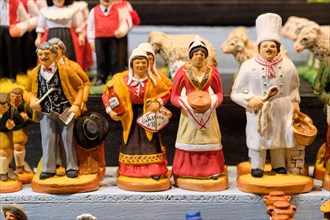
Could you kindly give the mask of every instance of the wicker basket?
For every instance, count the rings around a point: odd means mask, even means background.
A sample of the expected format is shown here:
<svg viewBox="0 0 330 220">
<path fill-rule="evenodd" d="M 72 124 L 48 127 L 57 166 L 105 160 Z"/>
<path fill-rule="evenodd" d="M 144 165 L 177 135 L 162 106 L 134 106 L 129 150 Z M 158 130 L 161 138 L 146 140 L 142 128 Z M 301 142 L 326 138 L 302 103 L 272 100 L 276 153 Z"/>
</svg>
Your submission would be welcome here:
<svg viewBox="0 0 330 220">
<path fill-rule="evenodd" d="M 311 123 L 312 121 L 307 115 L 303 114 L 299 114 L 299 115 L 294 116 L 292 127 L 294 134 L 296 143 L 300 145 L 308 146 L 309 145 L 315 140 L 317 133 L 317 128 Z"/>
</svg>

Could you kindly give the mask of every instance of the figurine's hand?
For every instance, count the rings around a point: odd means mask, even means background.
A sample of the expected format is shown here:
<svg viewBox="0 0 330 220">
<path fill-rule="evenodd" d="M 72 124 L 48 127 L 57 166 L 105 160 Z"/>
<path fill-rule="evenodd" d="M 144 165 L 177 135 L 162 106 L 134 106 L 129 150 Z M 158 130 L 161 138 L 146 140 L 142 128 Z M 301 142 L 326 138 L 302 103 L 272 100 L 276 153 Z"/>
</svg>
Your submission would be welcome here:
<svg viewBox="0 0 330 220">
<path fill-rule="evenodd" d="M 124 37 L 124 33 L 122 31 L 118 30 L 117 29 L 114 33 L 115 37 L 119 39 L 123 37 Z"/>
<path fill-rule="evenodd" d="M 260 98 L 252 97 L 254 98 L 251 98 L 248 102 L 248 107 L 256 111 L 260 110 L 263 106 L 264 103 L 262 99 Z"/>
<path fill-rule="evenodd" d="M 83 46 L 85 43 L 85 36 L 84 38 L 83 34 L 79 34 L 78 40 L 79 42 L 79 46 Z"/>
<path fill-rule="evenodd" d="M 111 111 L 110 110 L 109 115 L 113 120 L 118 121 L 121 119 L 119 118 L 121 117 L 117 116 L 117 113 L 113 111 Z"/>
<path fill-rule="evenodd" d="M 15 124 L 13 120 L 9 119 L 7 120 L 5 125 L 8 130 L 12 130 L 15 126 Z"/>
<path fill-rule="evenodd" d="M 74 113 L 76 115 L 74 117 L 75 119 L 79 117 L 80 115 L 80 107 L 76 105 L 72 105 L 69 109 L 70 114 L 71 113 Z"/>
<path fill-rule="evenodd" d="M 20 114 L 24 121 L 25 123 L 27 121 L 29 117 L 28 116 L 26 112 L 21 112 Z"/>
<path fill-rule="evenodd" d="M 30 106 L 32 110 L 37 111 L 41 111 L 42 108 L 41 107 L 38 103 L 39 99 L 35 98 L 32 98 L 30 102 Z"/>
<path fill-rule="evenodd" d="M 95 42 L 90 42 L 90 46 L 93 52 L 95 52 Z"/>
<path fill-rule="evenodd" d="M 39 46 L 41 42 L 41 38 L 39 37 L 37 37 L 35 41 L 35 46 L 38 47 Z"/>
<path fill-rule="evenodd" d="M 21 32 L 20 28 L 15 25 L 11 25 L 9 29 L 9 33 L 11 37 L 15 38 L 20 37 L 21 33 Z"/>
<path fill-rule="evenodd" d="M 152 101 L 147 104 L 148 106 L 148 111 L 156 112 L 156 111 L 160 109 L 161 105 L 158 101 Z"/>
<path fill-rule="evenodd" d="M 298 102 L 294 101 L 292 103 L 292 108 L 293 106 L 294 113 L 299 113 L 300 111 L 300 107 Z"/>
</svg>

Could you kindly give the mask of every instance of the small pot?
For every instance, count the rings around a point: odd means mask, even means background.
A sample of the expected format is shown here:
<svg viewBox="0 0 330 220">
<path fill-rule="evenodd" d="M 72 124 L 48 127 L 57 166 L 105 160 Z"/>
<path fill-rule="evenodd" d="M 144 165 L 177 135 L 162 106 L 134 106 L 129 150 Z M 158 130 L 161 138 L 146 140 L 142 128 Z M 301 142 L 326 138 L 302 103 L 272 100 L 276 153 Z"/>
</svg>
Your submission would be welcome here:
<svg viewBox="0 0 330 220">
<path fill-rule="evenodd" d="M 289 218 L 289 220 L 293 220 L 293 218 L 296 212 L 296 206 L 290 204 L 289 202 L 285 201 L 275 201 L 273 204 L 273 206 L 268 206 L 267 209 L 267 213 L 272 217 L 278 215 L 287 215 Z"/>
<path fill-rule="evenodd" d="M 291 200 L 291 196 L 286 196 L 283 191 L 273 191 L 269 193 L 269 195 L 263 197 L 263 199 L 265 203 L 266 206 L 272 206 L 275 201 L 285 201 L 289 202 Z"/>
</svg>

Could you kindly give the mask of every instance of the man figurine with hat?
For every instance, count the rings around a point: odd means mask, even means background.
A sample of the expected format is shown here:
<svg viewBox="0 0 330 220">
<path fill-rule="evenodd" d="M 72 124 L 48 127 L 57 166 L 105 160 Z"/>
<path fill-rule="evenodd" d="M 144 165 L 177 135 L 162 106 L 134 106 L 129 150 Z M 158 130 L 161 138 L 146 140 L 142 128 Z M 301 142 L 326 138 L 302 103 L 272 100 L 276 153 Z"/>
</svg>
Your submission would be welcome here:
<svg viewBox="0 0 330 220">
<path fill-rule="evenodd" d="M 300 111 L 299 105 L 300 99 L 298 88 L 299 88 L 299 78 L 295 67 L 292 61 L 279 55 L 281 42 L 280 35 L 282 24 L 282 20 L 279 15 L 272 13 L 261 14 L 256 20 L 258 54 L 254 57 L 244 62 L 241 67 L 236 80 L 232 88 L 231 99 L 239 105 L 245 108 L 247 121 L 246 129 L 247 143 L 249 150 L 249 156 L 251 160 L 251 176 L 261 178 L 264 174 L 264 169 L 266 158 L 266 150 L 270 149 L 271 162 L 272 170 L 278 174 L 286 174 L 287 172 L 285 165 L 286 155 L 286 149 L 295 147 L 294 133 L 291 129 L 293 114 Z M 271 97 L 267 97 L 273 87 L 278 92 Z"/>
</svg>

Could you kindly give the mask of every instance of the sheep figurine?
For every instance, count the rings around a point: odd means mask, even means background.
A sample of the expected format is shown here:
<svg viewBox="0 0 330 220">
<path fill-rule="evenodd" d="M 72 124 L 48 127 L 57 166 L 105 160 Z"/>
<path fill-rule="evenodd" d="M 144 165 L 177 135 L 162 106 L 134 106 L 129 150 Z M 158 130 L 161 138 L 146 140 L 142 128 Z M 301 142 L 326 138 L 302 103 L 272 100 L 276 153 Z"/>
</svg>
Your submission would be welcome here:
<svg viewBox="0 0 330 220">
<path fill-rule="evenodd" d="M 195 35 L 190 34 L 180 35 L 170 35 L 160 31 L 154 31 L 150 32 L 148 41 L 152 46 L 156 55 L 158 52 L 164 60 L 169 69 L 170 75 L 173 80 L 175 75 L 177 69 L 182 66 L 185 62 L 189 60 L 188 51 L 189 44 L 193 41 Z M 217 66 L 218 63 L 215 49 L 212 44 L 205 39 L 201 37 L 201 39 L 206 45 L 208 49 L 209 53 L 208 60 L 213 63 L 214 66 Z"/>
</svg>

